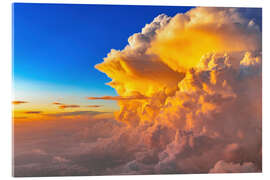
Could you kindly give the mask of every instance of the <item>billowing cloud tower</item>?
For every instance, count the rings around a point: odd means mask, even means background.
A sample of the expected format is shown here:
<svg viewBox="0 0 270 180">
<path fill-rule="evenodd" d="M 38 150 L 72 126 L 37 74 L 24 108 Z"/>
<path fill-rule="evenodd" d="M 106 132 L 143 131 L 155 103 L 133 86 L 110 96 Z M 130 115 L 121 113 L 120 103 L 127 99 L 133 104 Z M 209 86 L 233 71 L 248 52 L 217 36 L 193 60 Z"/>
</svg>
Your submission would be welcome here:
<svg viewBox="0 0 270 180">
<path fill-rule="evenodd" d="M 156 17 L 150 24 L 146 24 L 140 33 L 136 33 L 128 38 L 128 45 L 121 51 L 112 49 L 102 63 L 96 65 L 96 68 L 112 79 L 108 84 L 117 91 L 119 97 L 107 97 L 103 99 L 118 100 L 120 110 L 115 115 L 121 127 L 112 137 L 99 140 L 93 149 L 102 153 L 106 148 L 110 149 L 110 153 L 122 162 L 117 167 L 106 169 L 108 173 L 136 174 L 161 173 L 256 172 L 261 170 L 261 153 L 262 87 L 262 64 L 261 29 L 254 19 L 247 18 L 241 9 L 233 8 L 209 8 L 197 7 L 183 14 L 178 14 L 172 17 L 162 14 Z"/>
</svg>

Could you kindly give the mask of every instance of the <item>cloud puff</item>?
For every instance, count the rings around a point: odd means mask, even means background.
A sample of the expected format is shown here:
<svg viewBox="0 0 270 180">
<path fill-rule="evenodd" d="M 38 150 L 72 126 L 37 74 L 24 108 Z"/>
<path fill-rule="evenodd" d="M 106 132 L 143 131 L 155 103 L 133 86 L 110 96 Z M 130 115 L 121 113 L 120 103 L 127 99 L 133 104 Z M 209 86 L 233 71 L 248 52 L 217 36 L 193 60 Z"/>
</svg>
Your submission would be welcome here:
<svg viewBox="0 0 270 180">
<path fill-rule="evenodd" d="M 28 103 L 27 101 L 12 101 L 12 104 L 17 105 L 21 104 Z"/>
<path fill-rule="evenodd" d="M 36 154 L 43 155 L 48 155 L 48 153 L 41 149 L 33 149 L 32 152 Z"/>
<path fill-rule="evenodd" d="M 222 161 L 218 161 L 215 165 L 210 171 L 210 173 L 241 173 L 256 172 L 256 168 L 254 164 L 251 162 L 247 162 L 242 164 L 226 163 L 227 162 L 220 160 Z"/>
<path fill-rule="evenodd" d="M 58 156 L 54 156 L 53 158 L 53 162 L 54 161 L 61 163 L 66 163 L 70 161 L 62 157 Z"/>
</svg>

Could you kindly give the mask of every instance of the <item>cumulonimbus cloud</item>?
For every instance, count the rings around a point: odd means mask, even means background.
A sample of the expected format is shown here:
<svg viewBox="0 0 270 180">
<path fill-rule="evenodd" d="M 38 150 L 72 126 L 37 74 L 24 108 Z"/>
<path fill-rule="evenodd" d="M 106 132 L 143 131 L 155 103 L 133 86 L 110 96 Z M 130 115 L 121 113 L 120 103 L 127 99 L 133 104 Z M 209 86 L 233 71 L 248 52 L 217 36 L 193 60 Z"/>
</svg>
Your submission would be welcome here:
<svg viewBox="0 0 270 180">
<path fill-rule="evenodd" d="M 262 52 L 260 27 L 251 19 L 244 15 L 242 10 L 237 8 L 209 8 L 200 7 L 192 9 L 184 14 L 180 13 L 172 17 L 162 14 L 157 17 L 143 28 L 141 32 L 133 34 L 128 40 L 128 45 L 122 50 L 116 50 L 112 49 L 103 62 L 94 66 L 113 80 L 108 84 L 116 90 L 119 96 L 113 97 L 90 97 L 89 100 L 116 100 L 121 109 L 116 113 L 116 119 L 127 124 L 129 128 L 127 137 L 133 148 L 144 146 L 148 151 L 137 150 L 145 155 L 139 155 L 129 166 L 121 167 L 127 171 L 121 173 L 133 173 L 137 171 L 131 167 L 136 167 L 159 173 L 178 172 L 192 173 L 197 172 L 208 172 L 218 162 L 224 160 L 231 161 L 228 163 L 252 162 L 256 168 L 248 168 L 249 171 L 260 171 L 261 165 L 261 62 Z M 153 167 L 144 163 L 144 158 L 154 157 L 158 160 Z M 144 101 L 123 101 L 133 99 L 133 94 L 139 94 Z M 141 141 L 135 140 L 130 136 L 140 137 Z M 209 163 L 200 169 L 198 165 L 204 163 Z M 241 167 L 235 166 L 236 171 L 242 172 Z M 207 153 L 208 147 L 212 147 L 211 154 Z M 232 151 L 233 146 L 238 150 Z M 240 156 L 234 155 L 238 153 L 243 154 Z M 260 9 L 253 9 L 253 11 L 260 11 Z M 191 134 L 178 132 L 192 132 Z M 228 151 L 222 151 L 227 147 Z M 208 162 L 210 155 L 212 160 Z"/>
</svg>

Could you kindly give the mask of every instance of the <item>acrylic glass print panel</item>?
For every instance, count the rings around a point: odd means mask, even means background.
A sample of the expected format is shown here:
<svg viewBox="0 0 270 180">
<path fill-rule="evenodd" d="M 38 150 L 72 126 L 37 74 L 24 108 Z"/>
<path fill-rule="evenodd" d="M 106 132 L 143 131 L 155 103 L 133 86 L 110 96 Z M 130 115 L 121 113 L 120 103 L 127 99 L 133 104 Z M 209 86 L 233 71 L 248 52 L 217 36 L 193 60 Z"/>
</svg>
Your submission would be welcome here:
<svg viewBox="0 0 270 180">
<path fill-rule="evenodd" d="M 175 174 L 198 173 L 246 173 L 262 171 L 262 13 L 260 8 L 196 7 L 105 5 L 48 4 L 38 4 L 16 3 L 13 7 L 13 85 L 14 89 L 13 110 L 14 153 L 13 158 L 14 177 L 43 176 L 72 176 L 136 174 Z"/>
</svg>

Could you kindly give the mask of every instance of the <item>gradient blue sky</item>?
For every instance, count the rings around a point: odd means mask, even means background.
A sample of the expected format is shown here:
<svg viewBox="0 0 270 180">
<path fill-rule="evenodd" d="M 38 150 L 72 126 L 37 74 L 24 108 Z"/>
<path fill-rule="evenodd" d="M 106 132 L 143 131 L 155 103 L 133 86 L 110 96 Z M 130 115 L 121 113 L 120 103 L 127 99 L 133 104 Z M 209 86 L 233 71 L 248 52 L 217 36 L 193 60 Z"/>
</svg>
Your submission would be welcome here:
<svg viewBox="0 0 270 180">
<path fill-rule="evenodd" d="M 117 95 L 115 91 L 104 83 L 111 81 L 108 77 L 94 68 L 95 65 L 103 61 L 110 49 L 123 49 L 127 42 L 128 37 L 137 32 L 140 32 L 146 23 L 150 23 L 157 15 L 164 13 L 173 17 L 176 13 L 188 11 L 191 7 L 131 6 L 101 5 L 85 5 L 63 4 L 43 4 L 15 3 L 13 6 L 13 59 L 14 85 L 15 99 L 32 101 L 36 99 L 52 100 L 57 98 L 70 99 L 71 103 L 79 98 L 84 99 L 84 102 L 78 100 L 79 103 L 87 103 L 84 96 L 92 96 Z"/>
</svg>

